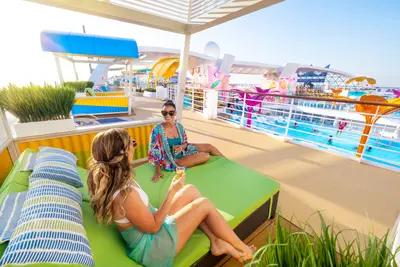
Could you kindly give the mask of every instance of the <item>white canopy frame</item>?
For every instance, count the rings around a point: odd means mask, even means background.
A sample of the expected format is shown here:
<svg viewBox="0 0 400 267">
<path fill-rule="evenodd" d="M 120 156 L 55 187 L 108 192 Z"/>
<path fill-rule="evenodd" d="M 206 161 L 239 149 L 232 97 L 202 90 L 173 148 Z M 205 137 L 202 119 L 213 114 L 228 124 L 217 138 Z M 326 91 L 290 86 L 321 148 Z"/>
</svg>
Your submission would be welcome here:
<svg viewBox="0 0 400 267">
<path fill-rule="evenodd" d="M 183 47 L 180 56 L 180 66 L 177 96 L 177 119 L 181 121 L 183 106 L 183 98 L 187 74 L 191 34 L 193 34 L 270 6 L 285 0 L 83 0 L 25 0 L 32 2 L 73 11 L 106 18 L 135 24 L 185 35 Z"/>
</svg>

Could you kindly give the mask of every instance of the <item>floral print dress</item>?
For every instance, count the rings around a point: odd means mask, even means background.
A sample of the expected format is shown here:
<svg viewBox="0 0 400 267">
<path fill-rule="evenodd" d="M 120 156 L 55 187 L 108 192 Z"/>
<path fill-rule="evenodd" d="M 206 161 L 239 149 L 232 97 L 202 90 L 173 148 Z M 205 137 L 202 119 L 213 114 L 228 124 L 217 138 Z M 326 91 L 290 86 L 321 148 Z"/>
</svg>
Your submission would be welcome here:
<svg viewBox="0 0 400 267">
<path fill-rule="evenodd" d="M 175 158 L 170 149 L 167 138 L 164 131 L 162 124 L 157 124 L 153 129 L 151 133 L 150 140 L 148 155 L 148 160 L 153 166 L 160 165 L 161 169 L 164 169 L 168 171 L 174 171 L 178 167 L 175 162 Z M 176 124 L 181 142 L 181 144 L 185 144 L 189 142 L 187 142 L 187 136 L 185 131 L 183 127 L 180 123 L 176 123 Z M 186 148 L 183 152 L 183 156 L 191 155 L 198 153 L 197 149 L 193 144 L 188 144 Z"/>
</svg>

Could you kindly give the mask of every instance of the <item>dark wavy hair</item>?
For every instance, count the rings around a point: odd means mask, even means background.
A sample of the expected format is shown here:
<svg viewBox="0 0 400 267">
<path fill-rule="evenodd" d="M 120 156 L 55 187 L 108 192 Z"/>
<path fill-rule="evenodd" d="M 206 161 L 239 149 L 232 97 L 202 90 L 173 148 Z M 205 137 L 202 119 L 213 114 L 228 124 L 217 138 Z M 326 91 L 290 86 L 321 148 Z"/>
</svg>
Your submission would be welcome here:
<svg viewBox="0 0 400 267">
<path fill-rule="evenodd" d="M 163 105 L 163 109 L 165 107 L 171 106 L 169 107 L 173 107 L 176 111 L 176 106 L 174 102 L 171 100 L 166 101 Z"/>
</svg>

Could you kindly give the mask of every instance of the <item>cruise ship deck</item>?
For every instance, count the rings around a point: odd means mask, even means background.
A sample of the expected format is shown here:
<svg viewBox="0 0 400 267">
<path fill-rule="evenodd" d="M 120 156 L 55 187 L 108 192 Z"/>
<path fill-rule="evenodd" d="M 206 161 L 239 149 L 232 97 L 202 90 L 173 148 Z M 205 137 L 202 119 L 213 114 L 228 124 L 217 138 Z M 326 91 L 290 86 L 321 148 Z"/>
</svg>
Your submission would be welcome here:
<svg viewBox="0 0 400 267">
<path fill-rule="evenodd" d="M 336 224 L 344 228 L 350 228 L 366 232 L 373 227 L 378 236 L 384 234 L 394 223 L 399 212 L 397 190 L 400 186 L 400 178 L 398 173 L 354 161 L 310 148 L 280 141 L 273 137 L 239 128 L 223 122 L 204 119 L 202 114 L 184 110 L 183 121 L 190 142 L 197 143 L 211 143 L 220 149 L 228 158 L 277 181 L 281 184 L 281 189 L 279 203 L 279 210 L 285 218 L 290 218 L 295 214 L 297 220 L 305 222 L 315 211 L 322 211 L 327 219 L 335 219 Z M 137 98 L 136 115 L 145 118 L 149 116 L 158 116 L 162 101 Z M 320 220 L 315 216 L 316 227 Z"/>
</svg>

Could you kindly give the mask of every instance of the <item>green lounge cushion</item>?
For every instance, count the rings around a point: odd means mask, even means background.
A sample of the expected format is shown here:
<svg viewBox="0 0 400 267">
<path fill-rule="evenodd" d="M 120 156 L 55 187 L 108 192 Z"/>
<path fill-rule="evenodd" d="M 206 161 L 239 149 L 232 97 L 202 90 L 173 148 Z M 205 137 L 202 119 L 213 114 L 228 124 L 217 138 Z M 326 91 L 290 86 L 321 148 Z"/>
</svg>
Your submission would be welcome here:
<svg viewBox="0 0 400 267">
<path fill-rule="evenodd" d="M 228 159 L 221 157 L 213 157 L 206 164 L 192 168 L 186 169 L 186 184 L 193 184 L 198 188 L 202 195 L 210 199 L 232 228 L 238 226 L 242 221 L 279 191 L 280 184 L 258 173 Z M 149 163 L 136 168 L 136 179 L 143 189 L 148 195 L 151 203 L 156 207 L 160 206 L 167 192 L 172 179 L 175 174 L 174 172 L 164 172 L 164 178 L 154 184 L 151 179 L 154 173 L 154 169 Z M 175 259 L 174 266 L 189 266 L 203 256 L 209 249 L 209 239 L 199 230 L 189 239 L 189 241 Z"/>
<path fill-rule="evenodd" d="M 87 182 L 88 170 L 80 167 L 77 167 L 79 175 L 81 178 L 81 182 L 82 180 L 83 187 L 77 188 L 81 191 L 82 195 L 82 200 L 85 202 L 90 202 L 90 195 L 89 195 Z"/>
<path fill-rule="evenodd" d="M 207 197 L 213 202 L 232 228 L 235 227 L 254 211 L 279 191 L 280 184 L 258 173 L 225 158 L 213 157 L 207 164 L 188 169 L 186 173 L 186 183 L 195 185 L 199 189 L 203 196 Z M 126 253 L 125 244 L 115 225 L 104 226 L 97 223 L 89 203 L 90 199 L 87 189 L 87 169 L 77 168 L 84 187 L 78 189 L 83 193 L 83 201 L 82 208 L 85 229 L 92 251 L 96 267 L 117 266 L 122 267 L 127 266 L 140 266 L 127 257 Z M 150 182 L 155 170 L 149 163 L 136 168 L 136 179 L 147 194 L 153 206 L 159 207 L 167 192 L 172 179 L 175 173 L 171 172 L 164 172 L 164 178 L 156 183 Z M 190 266 L 209 251 L 209 240 L 200 230 L 196 230 L 183 249 L 175 259 L 174 266 Z M 18 192 L 16 188 L 10 191 Z M 26 187 L 18 191 L 24 191 Z"/>
<path fill-rule="evenodd" d="M 254 211 L 279 191 L 279 184 L 258 173 L 225 158 L 213 157 L 207 164 L 186 170 L 186 184 L 193 184 L 199 189 L 203 196 L 207 197 L 213 202 L 232 228 L 235 227 Z M 84 220 L 96 267 L 117 266 L 139 266 L 127 257 L 124 242 L 115 226 L 102 226 L 97 224 L 89 203 L 83 202 Z M 164 172 L 164 178 L 156 183 L 150 182 L 155 170 L 148 164 L 136 167 L 136 179 L 149 197 L 150 201 L 155 207 L 159 207 L 168 189 L 174 174 L 173 172 Z M 175 259 L 174 266 L 190 266 L 209 251 L 210 245 L 208 238 L 200 230 L 196 230 L 183 249 Z M 85 183 L 83 176 L 81 180 Z"/>
<path fill-rule="evenodd" d="M 84 224 L 88 240 L 91 247 L 92 254 L 96 267 L 103 267 L 116 266 L 120 267 L 129 266 L 133 267 L 142 265 L 137 264 L 127 256 L 125 243 L 116 226 L 113 224 L 109 226 L 105 226 L 98 223 L 93 213 L 90 203 L 83 201 L 82 206 Z"/>
</svg>

